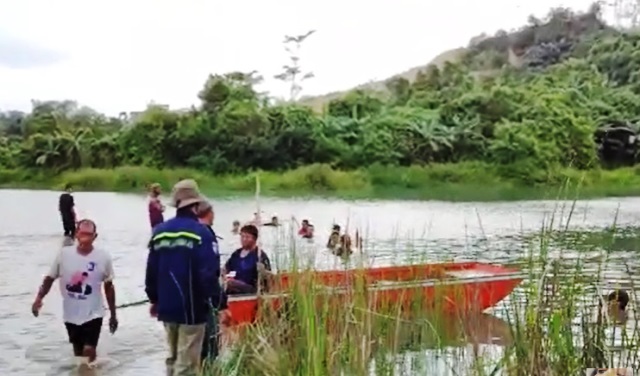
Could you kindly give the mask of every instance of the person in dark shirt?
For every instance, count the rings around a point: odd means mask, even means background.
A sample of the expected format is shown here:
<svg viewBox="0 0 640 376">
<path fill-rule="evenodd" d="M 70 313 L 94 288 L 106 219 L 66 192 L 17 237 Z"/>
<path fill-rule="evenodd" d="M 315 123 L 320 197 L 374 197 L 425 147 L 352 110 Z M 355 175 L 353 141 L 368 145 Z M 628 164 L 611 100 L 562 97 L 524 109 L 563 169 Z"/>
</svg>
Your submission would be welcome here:
<svg viewBox="0 0 640 376">
<path fill-rule="evenodd" d="M 73 238 L 75 235 L 76 218 L 75 211 L 74 207 L 75 207 L 74 199 L 72 195 L 72 189 L 70 185 L 65 186 L 65 192 L 60 195 L 59 200 L 59 210 L 61 217 L 65 237 Z"/>
<path fill-rule="evenodd" d="M 271 221 L 272 222 L 264 223 L 263 226 L 267 226 L 276 227 L 280 226 L 279 220 L 277 215 L 273 215 Z"/>
<path fill-rule="evenodd" d="M 198 207 L 207 201 L 194 180 L 189 179 L 178 182 L 173 188 L 171 195 L 171 205 L 176 208 L 176 216 L 155 226 L 149 245 L 145 282 L 145 290 L 151 304 L 150 313 L 163 323 L 167 334 L 169 349 L 169 356 L 166 361 L 168 375 L 198 375 L 201 368 L 201 352 L 207 324 L 213 311 L 218 312 L 228 309 L 227 300 L 219 281 L 220 269 L 219 257 L 215 256 L 217 243 L 212 231 L 207 229 L 198 219 Z"/>
<path fill-rule="evenodd" d="M 219 350 L 219 336 L 226 328 L 229 324 L 231 318 L 228 310 L 222 310 L 215 313 L 212 306 L 212 313 L 209 317 L 205 329 L 205 333 L 201 356 L 202 361 L 212 360 L 217 357 Z M 204 225 L 213 237 L 212 247 L 213 251 L 211 257 L 215 258 L 217 264 L 220 264 L 220 260 L 218 240 L 217 236 L 212 228 L 215 215 L 213 210 L 213 206 L 208 202 L 201 202 L 197 208 L 197 214 L 199 222 Z M 219 283 L 220 273 L 218 272 L 216 276 L 216 283 Z"/>
<path fill-rule="evenodd" d="M 235 276 L 227 280 L 227 294 L 249 294 L 256 293 L 259 279 L 263 282 L 262 288 L 266 289 L 266 279 L 261 279 L 270 275 L 271 268 L 270 261 L 267 255 L 264 251 L 258 249 L 257 243 L 258 235 L 258 230 L 256 226 L 252 225 L 246 225 L 240 230 L 242 247 L 232 253 L 224 268 L 224 276 L 235 271 Z"/>
</svg>

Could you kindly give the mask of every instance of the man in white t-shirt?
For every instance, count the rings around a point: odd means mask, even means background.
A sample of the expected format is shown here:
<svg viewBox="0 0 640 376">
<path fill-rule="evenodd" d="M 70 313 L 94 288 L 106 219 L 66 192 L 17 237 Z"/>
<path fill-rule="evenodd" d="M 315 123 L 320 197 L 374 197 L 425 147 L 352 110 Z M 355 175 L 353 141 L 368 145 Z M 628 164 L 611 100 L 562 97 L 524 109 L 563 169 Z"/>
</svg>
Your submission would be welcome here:
<svg viewBox="0 0 640 376">
<path fill-rule="evenodd" d="M 59 278 L 63 304 L 63 318 L 75 356 L 84 358 L 90 363 L 96 359 L 96 349 L 100 335 L 104 313 L 103 301 L 100 287 L 104 284 L 104 290 L 110 313 L 109 327 L 112 334 L 117 330 L 118 322 L 116 317 L 115 292 L 113 283 L 114 273 L 111 256 L 105 251 L 94 247 L 93 243 L 97 236 L 97 227 L 93 221 L 86 219 L 78 222 L 75 235 L 77 239 L 77 245 L 63 247 L 55 259 L 43 281 L 32 307 L 32 313 L 37 317 L 43 304 L 43 300 L 50 290 L 54 281 Z"/>
</svg>

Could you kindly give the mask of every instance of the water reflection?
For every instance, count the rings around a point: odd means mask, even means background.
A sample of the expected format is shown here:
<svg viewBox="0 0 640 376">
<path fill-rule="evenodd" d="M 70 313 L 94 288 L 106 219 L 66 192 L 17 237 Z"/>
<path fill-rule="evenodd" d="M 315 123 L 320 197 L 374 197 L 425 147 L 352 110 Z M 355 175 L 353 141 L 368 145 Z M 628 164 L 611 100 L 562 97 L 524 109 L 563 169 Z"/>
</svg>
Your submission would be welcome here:
<svg viewBox="0 0 640 376">
<path fill-rule="evenodd" d="M 482 344 L 504 346 L 512 343 L 512 339 L 509 324 L 504 320 L 494 315 L 487 313 L 474 315 L 454 316 L 448 315 L 433 316 L 410 323 L 405 323 L 393 329 L 397 330 L 397 338 L 401 340 L 398 345 L 402 350 L 415 351 L 419 349 L 442 349 L 446 347 L 461 347 L 469 344 L 478 345 Z"/>
<path fill-rule="evenodd" d="M 483 313 L 478 315 L 454 316 L 435 316 L 412 323 L 406 323 L 397 328 L 397 353 L 393 356 L 394 374 L 401 375 L 434 374 L 441 375 L 468 374 L 473 359 L 493 359 L 498 360 L 502 358 L 506 347 L 512 344 L 512 338 L 509 324 L 504 320 L 492 314 Z M 382 360 L 378 354 L 372 365 L 372 374 L 379 374 L 383 363 L 386 367 L 387 360 Z"/>
</svg>

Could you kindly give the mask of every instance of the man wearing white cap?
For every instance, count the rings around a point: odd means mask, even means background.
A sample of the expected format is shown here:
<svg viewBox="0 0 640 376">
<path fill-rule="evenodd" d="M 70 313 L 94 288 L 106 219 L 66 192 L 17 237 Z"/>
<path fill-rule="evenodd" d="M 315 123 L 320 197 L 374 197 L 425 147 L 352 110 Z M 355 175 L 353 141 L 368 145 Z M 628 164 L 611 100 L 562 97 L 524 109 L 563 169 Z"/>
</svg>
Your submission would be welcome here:
<svg viewBox="0 0 640 376">
<path fill-rule="evenodd" d="M 172 191 L 172 205 L 177 209 L 175 217 L 156 226 L 150 243 L 145 282 L 147 295 L 151 304 L 151 314 L 164 323 L 170 351 L 166 362 L 169 376 L 198 375 L 201 362 L 201 353 L 205 331 L 205 326 L 211 313 L 211 308 L 218 310 L 226 310 L 226 297 L 219 283 L 220 267 L 219 258 L 212 257 L 214 240 L 212 232 L 199 222 L 197 215 L 199 205 L 206 204 L 206 198 L 201 195 L 197 183 L 189 178 L 176 183 Z"/>
</svg>

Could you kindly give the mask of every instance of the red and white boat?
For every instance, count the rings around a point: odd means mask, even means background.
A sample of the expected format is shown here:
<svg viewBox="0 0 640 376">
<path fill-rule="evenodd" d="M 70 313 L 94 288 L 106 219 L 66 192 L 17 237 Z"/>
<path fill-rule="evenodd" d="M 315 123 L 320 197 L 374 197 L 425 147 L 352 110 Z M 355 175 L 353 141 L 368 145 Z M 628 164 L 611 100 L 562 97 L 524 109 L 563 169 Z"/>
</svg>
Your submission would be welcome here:
<svg viewBox="0 0 640 376">
<path fill-rule="evenodd" d="M 334 304 L 342 304 L 359 291 L 361 296 L 366 296 L 367 304 L 375 308 L 392 307 L 414 308 L 418 302 L 421 310 L 438 310 L 460 312 L 481 312 L 495 305 L 509 295 L 522 281 L 527 276 L 518 269 L 477 262 L 464 262 L 382 267 L 375 268 L 304 272 L 281 273 L 274 276 L 269 291 L 259 295 L 235 295 L 229 297 L 229 308 L 233 324 L 245 324 L 254 322 L 258 317 L 259 307 L 277 310 L 291 297 L 293 289 L 300 289 L 304 293 L 313 293 L 317 296 L 327 298 Z"/>
</svg>

